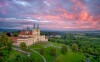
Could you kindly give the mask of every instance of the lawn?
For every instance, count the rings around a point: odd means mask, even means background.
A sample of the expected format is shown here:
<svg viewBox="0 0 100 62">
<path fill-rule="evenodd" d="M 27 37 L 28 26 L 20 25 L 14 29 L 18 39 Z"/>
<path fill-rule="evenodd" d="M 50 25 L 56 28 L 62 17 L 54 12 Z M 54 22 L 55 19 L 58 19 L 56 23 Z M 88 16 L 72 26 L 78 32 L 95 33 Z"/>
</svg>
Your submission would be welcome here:
<svg viewBox="0 0 100 62">
<path fill-rule="evenodd" d="M 40 51 L 40 48 L 47 47 L 45 48 L 44 49 L 44 55 L 42 55 L 46 58 L 47 62 L 52 62 L 54 60 L 55 56 L 51 56 L 49 53 L 49 51 L 51 47 L 49 46 L 51 46 L 51 42 L 49 42 L 45 44 L 36 44 L 30 47 L 32 48 L 38 52 Z M 61 45 L 56 43 L 52 43 L 53 45 L 56 44 L 55 46 L 59 46 L 57 45 L 61 46 Z M 60 54 L 60 49 L 56 48 L 58 54 L 59 52 Z"/>
<path fill-rule="evenodd" d="M 81 62 L 81 61 L 84 57 L 84 55 L 79 53 L 71 52 L 72 51 L 68 52 L 65 54 L 61 54 L 55 59 L 58 59 L 60 57 L 61 58 L 63 62 Z"/>
<path fill-rule="evenodd" d="M 42 47 L 50 45 L 49 44 L 49 42 L 45 43 L 39 43 L 29 46 L 29 48 L 38 49 L 42 48 Z"/>
<path fill-rule="evenodd" d="M 65 44 L 61 44 L 54 42 L 48 42 L 51 43 L 55 46 L 61 47 L 61 46 Z"/>
<path fill-rule="evenodd" d="M 46 60 L 47 60 L 47 62 L 52 62 L 53 59 L 55 58 L 55 56 L 52 56 L 49 54 L 49 51 L 51 47 L 44 48 L 44 55 L 43 56 L 45 57 Z M 33 48 L 34 50 L 40 53 L 40 49 L 35 49 L 35 48 Z M 34 57 L 36 57 L 35 55 Z M 36 55 L 36 54 L 35 54 Z"/>
<path fill-rule="evenodd" d="M 44 55 L 43 55 L 47 61 L 47 62 L 54 62 L 56 59 L 61 58 L 62 60 L 61 62 L 63 61 L 63 62 L 81 62 L 81 60 L 85 57 L 84 54 L 81 53 L 77 53 L 77 52 L 72 52 L 71 49 L 69 48 L 68 52 L 66 54 L 63 54 L 61 53 L 61 48 L 58 47 L 61 47 L 63 44 L 59 44 L 54 42 L 48 42 L 46 45 L 45 44 L 36 44 L 37 45 L 31 46 L 35 50 L 38 52 L 40 51 L 40 48 L 42 48 L 42 47 L 46 47 L 46 48 L 44 48 Z M 49 53 L 51 46 L 56 48 L 57 56 L 52 56 Z M 47 47 L 47 46 L 49 46 Z M 56 46 L 56 47 L 55 46 Z M 60 62 L 60 61 L 59 62 Z"/>
<path fill-rule="evenodd" d="M 32 52 L 31 56 L 29 57 L 33 60 L 35 61 L 33 62 L 43 62 L 43 59 L 39 56 L 41 55 L 34 53 L 36 52 Z"/>
<path fill-rule="evenodd" d="M 47 62 L 53 62 L 53 61 L 55 57 L 56 56 L 51 56 L 49 53 L 51 47 L 47 47 L 46 49 L 45 47 L 45 51 L 43 56 L 46 58 Z"/>
</svg>

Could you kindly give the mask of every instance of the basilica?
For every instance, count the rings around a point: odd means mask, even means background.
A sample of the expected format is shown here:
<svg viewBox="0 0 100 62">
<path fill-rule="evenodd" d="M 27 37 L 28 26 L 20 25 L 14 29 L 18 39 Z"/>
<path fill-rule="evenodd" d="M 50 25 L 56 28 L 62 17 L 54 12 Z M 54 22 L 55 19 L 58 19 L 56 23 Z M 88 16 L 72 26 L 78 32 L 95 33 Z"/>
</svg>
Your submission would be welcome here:
<svg viewBox="0 0 100 62">
<path fill-rule="evenodd" d="M 40 32 L 39 25 L 35 25 L 35 23 L 32 30 L 30 30 L 28 29 L 20 32 L 17 38 L 15 43 L 13 44 L 16 45 L 20 45 L 20 43 L 25 42 L 27 46 L 40 42 L 47 42 L 48 41 L 48 37 L 44 36 L 46 35 L 41 35 Z"/>
</svg>

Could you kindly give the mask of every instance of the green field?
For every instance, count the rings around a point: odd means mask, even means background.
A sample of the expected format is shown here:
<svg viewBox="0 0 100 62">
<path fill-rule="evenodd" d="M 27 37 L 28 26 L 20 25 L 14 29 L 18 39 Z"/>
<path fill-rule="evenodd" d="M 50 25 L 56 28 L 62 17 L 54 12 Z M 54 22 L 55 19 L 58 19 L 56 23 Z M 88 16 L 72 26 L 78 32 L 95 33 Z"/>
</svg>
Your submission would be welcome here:
<svg viewBox="0 0 100 62">
<path fill-rule="evenodd" d="M 78 53 L 72 52 L 70 48 L 69 49 L 67 53 L 66 54 L 62 54 L 61 51 L 61 46 L 64 44 L 60 44 L 53 42 L 49 42 L 46 44 L 36 44 L 32 47 L 31 45 L 31 49 L 32 48 L 38 52 L 39 52 L 40 48 L 43 48 L 44 46 L 44 55 L 42 55 L 46 58 L 47 62 L 54 62 L 56 59 L 61 58 L 62 60 L 60 61 L 67 62 L 80 62 L 84 57 L 85 56 L 81 53 Z M 57 56 L 51 56 L 49 53 L 51 46 L 54 47 L 56 48 Z M 51 45 L 51 44 L 52 44 L 53 45 Z M 46 47 L 46 48 L 45 49 L 45 47 Z"/>
<path fill-rule="evenodd" d="M 72 52 L 68 51 L 70 52 L 66 52 L 68 53 L 63 55 L 64 54 L 60 54 L 56 59 L 60 58 L 62 59 L 58 61 L 67 62 L 81 62 L 81 61 L 84 57 L 84 55 L 80 53 L 76 53 Z"/>
</svg>

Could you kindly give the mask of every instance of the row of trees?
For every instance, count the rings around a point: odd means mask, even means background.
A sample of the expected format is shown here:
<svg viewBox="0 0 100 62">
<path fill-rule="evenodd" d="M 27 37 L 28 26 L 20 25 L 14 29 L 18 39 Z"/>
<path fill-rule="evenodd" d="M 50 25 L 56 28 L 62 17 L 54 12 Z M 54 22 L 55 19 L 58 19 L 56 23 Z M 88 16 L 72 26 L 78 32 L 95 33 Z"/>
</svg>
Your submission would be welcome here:
<svg viewBox="0 0 100 62">
<path fill-rule="evenodd" d="M 52 47 L 50 47 L 50 51 L 48 53 L 52 56 L 56 56 L 57 52 L 56 54 L 56 48 Z M 44 48 L 41 48 L 40 50 L 40 54 L 43 55 L 44 55 Z"/>
<path fill-rule="evenodd" d="M 56 56 L 57 55 L 56 48 L 54 47 L 50 47 L 49 54 L 52 56 Z M 61 49 L 61 53 L 64 54 L 66 54 L 68 50 L 68 47 L 65 45 L 63 45 Z M 44 55 L 44 48 L 41 48 L 40 50 L 40 54 L 43 55 Z"/>
</svg>

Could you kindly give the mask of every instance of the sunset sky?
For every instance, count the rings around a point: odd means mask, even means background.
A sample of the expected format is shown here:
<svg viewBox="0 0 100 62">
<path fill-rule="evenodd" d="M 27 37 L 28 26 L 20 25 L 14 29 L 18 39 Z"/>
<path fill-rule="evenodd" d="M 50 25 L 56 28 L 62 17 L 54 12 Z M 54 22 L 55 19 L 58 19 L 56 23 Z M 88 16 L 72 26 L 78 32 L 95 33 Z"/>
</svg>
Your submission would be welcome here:
<svg viewBox="0 0 100 62">
<path fill-rule="evenodd" d="M 45 30 L 58 30 L 62 31 L 73 30 L 100 30 L 100 0 L 0 0 L 0 28 L 13 29 L 25 29 L 26 27 L 30 27 L 32 28 L 34 23 L 38 24 L 40 25 L 40 29 Z"/>
</svg>

